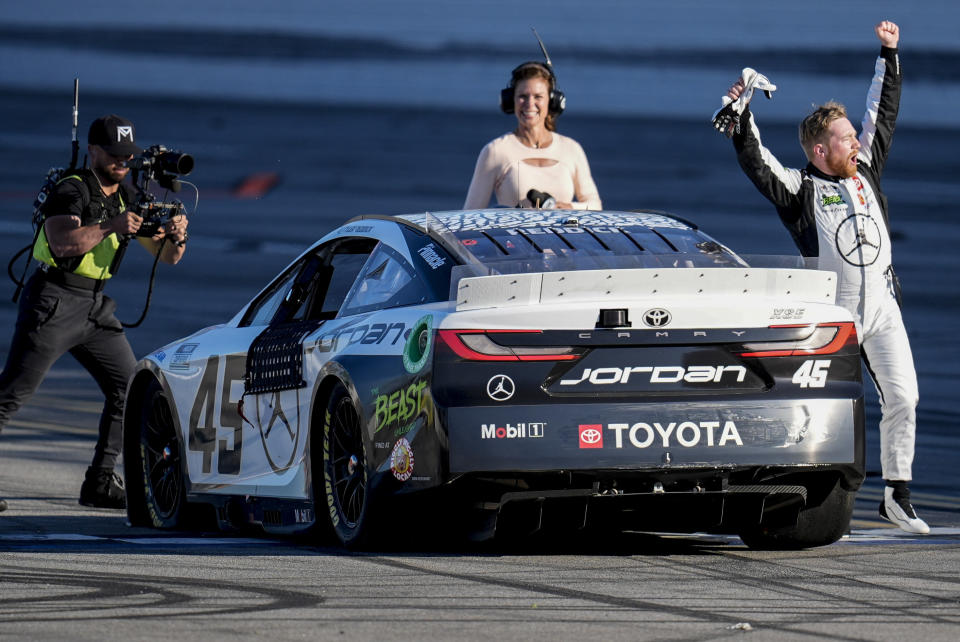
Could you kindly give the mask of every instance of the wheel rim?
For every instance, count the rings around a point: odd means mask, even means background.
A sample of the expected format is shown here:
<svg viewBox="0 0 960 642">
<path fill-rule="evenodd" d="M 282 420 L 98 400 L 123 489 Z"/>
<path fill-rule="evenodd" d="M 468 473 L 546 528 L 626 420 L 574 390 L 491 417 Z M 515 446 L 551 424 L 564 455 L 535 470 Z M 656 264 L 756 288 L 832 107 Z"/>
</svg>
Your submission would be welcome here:
<svg viewBox="0 0 960 642">
<path fill-rule="evenodd" d="M 164 396 L 158 392 L 150 399 L 150 408 L 143 425 L 141 442 L 147 491 L 152 495 L 155 507 L 162 518 L 168 518 L 179 509 L 182 496 L 182 485 L 179 446 L 175 435 L 172 417 L 168 404 Z"/>
<path fill-rule="evenodd" d="M 330 425 L 330 458 L 329 467 L 334 497 L 340 514 L 347 527 L 355 528 L 360 521 L 363 512 L 367 487 L 366 471 L 362 437 L 359 417 L 349 398 L 343 396 L 331 414 Z"/>
</svg>

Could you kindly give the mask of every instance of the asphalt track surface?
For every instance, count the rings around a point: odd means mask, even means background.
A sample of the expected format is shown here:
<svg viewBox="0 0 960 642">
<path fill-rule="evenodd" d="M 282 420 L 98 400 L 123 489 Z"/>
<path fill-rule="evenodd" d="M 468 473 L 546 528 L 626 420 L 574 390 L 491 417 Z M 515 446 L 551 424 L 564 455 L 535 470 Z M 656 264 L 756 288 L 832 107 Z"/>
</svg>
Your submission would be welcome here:
<svg viewBox="0 0 960 642">
<path fill-rule="evenodd" d="M 955 640 L 960 632 L 960 503 L 957 498 L 958 439 L 956 317 L 959 226 L 956 219 L 959 132 L 900 127 L 886 176 L 895 236 L 895 260 L 905 285 L 907 319 L 920 378 L 921 402 L 913 503 L 934 529 L 931 537 L 910 538 L 876 518 L 881 480 L 871 475 L 858 498 L 852 534 L 831 547 L 792 553 L 751 552 L 737 538 L 632 534 L 605 541 L 539 542 L 503 547 L 452 541 L 404 541 L 402 522 L 383 551 L 355 554 L 297 539 L 209 533 L 175 533 L 129 528 L 122 512 L 87 509 L 76 505 L 81 477 L 90 457 L 101 399 L 94 384 L 69 356 L 59 362 L 39 392 L 0 436 L 0 492 L 12 505 L 0 518 L 0 638 L 62 639 L 249 638 L 291 639 L 458 638 L 713 640 L 750 634 L 752 639 L 803 640 L 818 638 Z M 84 97 L 83 116 L 116 111 L 135 120 L 142 141 L 190 151 L 198 161 L 190 179 L 200 186 L 200 208 L 192 215 L 189 254 L 178 267 L 161 266 L 147 321 L 128 333 L 137 355 L 204 326 L 225 321 L 300 250 L 338 223 L 358 214 L 454 209 L 461 205 L 479 147 L 512 125 L 504 115 L 468 112 L 174 101 L 92 95 Z M 607 209 L 657 208 L 683 215 L 735 249 L 748 254 L 794 253 L 786 232 L 737 168 L 730 145 L 703 122 L 640 119 L 579 119 L 568 113 L 560 128 L 584 144 Z M 29 241 L 29 205 L 47 167 L 66 161 L 69 99 L 44 93 L 8 93 L 0 106 L 0 255 L 7 257 Z M 133 249 L 109 292 L 119 303 L 120 319 L 134 321 L 142 311 L 150 265 L 144 253 Z M 764 128 L 765 140 L 787 165 L 801 162 L 793 127 Z M 5 355 L 16 312 L 7 285 L 0 292 L 0 357 Z M 871 472 L 878 469 L 875 403 L 868 413 L 868 455 Z"/>
</svg>

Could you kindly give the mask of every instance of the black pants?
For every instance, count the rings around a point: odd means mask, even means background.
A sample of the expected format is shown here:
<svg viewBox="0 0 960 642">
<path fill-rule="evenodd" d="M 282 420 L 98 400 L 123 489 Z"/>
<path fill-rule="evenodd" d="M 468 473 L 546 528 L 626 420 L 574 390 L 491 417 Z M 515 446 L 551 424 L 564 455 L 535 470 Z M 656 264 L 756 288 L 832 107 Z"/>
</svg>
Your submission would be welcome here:
<svg viewBox="0 0 960 642">
<path fill-rule="evenodd" d="M 32 396 L 55 361 L 66 352 L 70 352 L 95 379 L 106 398 L 99 424 L 99 436 L 91 466 L 113 468 L 121 451 L 122 443 L 122 416 L 127 384 L 137 362 L 120 323 L 114 315 L 115 302 L 101 292 L 52 282 L 43 272 L 38 271 L 29 280 L 20 303 L 18 317 L 6 364 L 0 378 L 0 430 L 6 425 L 13 414 Z"/>
</svg>

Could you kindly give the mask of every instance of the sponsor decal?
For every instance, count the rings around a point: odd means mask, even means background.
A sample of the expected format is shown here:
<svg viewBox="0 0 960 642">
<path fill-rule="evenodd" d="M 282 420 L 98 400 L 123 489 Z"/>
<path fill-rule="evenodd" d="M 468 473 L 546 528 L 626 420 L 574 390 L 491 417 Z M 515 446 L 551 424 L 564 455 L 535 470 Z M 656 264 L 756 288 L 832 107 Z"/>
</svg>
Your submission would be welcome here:
<svg viewBox="0 0 960 642">
<path fill-rule="evenodd" d="M 133 128 L 130 126 L 119 126 L 119 124 L 116 128 L 117 134 L 117 142 L 121 142 L 124 138 L 133 143 L 134 138 L 133 133 Z"/>
<path fill-rule="evenodd" d="M 154 358 L 160 363 L 162 363 L 166 358 L 166 353 L 162 351 L 159 351 L 153 354 Z"/>
<path fill-rule="evenodd" d="M 336 509 L 332 478 L 330 474 L 331 462 L 330 444 L 331 436 L 330 422 L 331 418 L 329 411 L 326 411 L 324 416 L 323 435 L 324 485 L 328 510 L 332 526 L 336 527 L 339 526 L 340 521 L 337 509 Z"/>
<path fill-rule="evenodd" d="M 515 390 L 515 385 L 512 379 L 508 376 L 504 374 L 497 374 L 488 381 L 486 388 L 487 393 L 490 398 L 496 401 L 506 401 L 513 397 Z"/>
<path fill-rule="evenodd" d="M 681 381 L 692 383 L 722 383 L 724 379 L 733 379 L 737 382 L 743 382 L 747 372 L 745 367 L 737 365 L 719 366 L 697 365 L 688 367 L 676 366 L 634 366 L 594 368 L 585 368 L 577 378 L 560 380 L 560 385 L 571 386 L 587 382 L 594 385 L 627 384 L 633 374 L 649 375 L 642 377 L 643 381 L 653 384 L 662 383 L 677 383 Z"/>
<path fill-rule="evenodd" d="M 344 234 L 349 234 L 356 233 L 363 234 L 371 232 L 373 229 L 373 227 L 369 225 L 350 225 L 339 229 L 339 233 Z"/>
<path fill-rule="evenodd" d="M 704 421 L 696 422 L 690 421 L 662 423 L 658 422 L 640 422 L 632 424 L 623 423 L 607 424 L 607 430 L 614 432 L 614 448 L 621 449 L 627 444 L 635 448 L 644 449 L 656 444 L 666 448 L 678 446 L 688 448 L 699 446 L 715 447 L 734 446 L 743 446 L 742 440 L 734 422 L 729 420 L 723 422 L 719 421 Z"/>
<path fill-rule="evenodd" d="M 835 236 L 835 241 L 837 252 L 844 261 L 854 266 L 861 267 L 872 265 L 879 256 L 882 244 L 882 237 L 880 229 L 877 223 L 872 217 L 862 214 L 854 214 L 842 221 L 838 227 Z"/>
<path fill-rule="evenodd" d="M 853 176 L 852 180 L 856 186 L 858 199 L 861 205 L 866 205 L 866 201 L 863 192 L 863 185 L 859 177 L 860 176 Z"/>
<path fill-rule="evenodd" d="M 579 446 L 581 449 L 594 448 L 603 448 L 603 437 L 602 424 L 581 424 L 579 427 Z"/>
<path fill-rule="evenodd" d="M 832 195 L 824 195 L 822 198 L 822 206 L 837 205 L 843 205 L 844 203 L 842 196 L 838 194 L 834 194 Z"/>
<path fill-rule="evenodd" d="M 445 258 L 438 253 L 434 244 L 430 242 L 429 244 L 419 249 L 417 252 L 421 257 L 431 268 L 435 270 L 445 264 Z"/>
<path fill-rule="evenodd" d="M 660 308 L 654 308 L 643 313 L 642 318 L 645 325 L 657 328 L 662 327 L 670 323 L 671 319 L 671 315 L 667 310 Z"/>
<path fill-rule="evenodd" d="M 317 352 L 327 352 L 339 350 L 346 346 L 356 344 L 396 345 L 399 341 L 407 336 L 405 323 L 400 322 L 387 324 L 383 323 L 367 324 L 354 326 L 350 324 L 341 326 L 319 336 L 314 347 Z"/>
<path fill-rule="evenodd" d="M 427 380 L 418 379 L 407 386 L 387 394 L 378 395 L 375 400 L 376 433 L 388 427 L 395 427 L 399 431 L 408 424 L 412 424 L 414 419 L 427 412 L 432 403 Z M 412 426 L 403 432 L 409 432 Z"/>
<path fill-rule="evenodd" d="M 199 347 L 199 343 L 186 343 L 179 346 L 175 352 L 168 366 L 168 368 L 172 370 L 179 369 L 189 369 L 189 362 L 194 351 Z"/>
<path fill-rule="evenodd" d="M 529 423 L 505 424 L 501 426 L 494 424 L 481 424 L 481 439 L 505 439 L 528 438 L 541 438 L 544 436 L 546 423 L 542 422 L 533 422 Z"/>
<path fill-rule="evenodd" d="M 512 235 L 521 235 L 519 234 L 530 235 L 559 234 L 583 234 L 587 231 L 578 227 L 559 227 L 524 227 L 521 229 L 510 229 L 506 230 L 507 234 Z"/>
<path fill-rule="evenodd" d="M 256 396 L 256 419 L 266 459 L 274 472 L 280 474 L 289 469 L 292 465 L 296 456 L 300 433 L 299 398 L 299 390 L 279 391 Z M 287 412 L 282 406 L 287 403 Z"/>
<path fill-rule="evenodd" d="M 412 449 L 408 441 L 404 438 L 400 438 L 395 444 L 390 456 L 390 467 L 394 477 L 400 481 L 406 481 L 411 477 L 414 467 L 414 457 Z"/>
<path fill-rule="evenodd" d="M 295 523 L 312 523 L 314 520 L 313 514 L 314 516 L 313 510 L 306 508 L 294 508 L 293 513 Z"/>
<path fill-rule="evenodd" d="M 433 334 L 432 329 L 432 315 L 426 315 L 418 320 L 414 325 L 405 344 L 402 357 L 405 370 L 411 374 L 415 374 L 421 371 L 428 360 L 430 354 Z"/>
</svg>

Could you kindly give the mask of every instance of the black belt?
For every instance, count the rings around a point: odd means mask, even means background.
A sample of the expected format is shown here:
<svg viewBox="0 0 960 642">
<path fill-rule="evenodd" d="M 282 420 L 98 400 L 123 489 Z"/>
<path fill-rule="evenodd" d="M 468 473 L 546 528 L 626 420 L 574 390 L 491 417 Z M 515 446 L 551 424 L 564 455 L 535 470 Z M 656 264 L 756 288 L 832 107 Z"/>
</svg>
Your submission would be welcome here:
<svg viewBox="0 0 960 642">
<path fill-rule="evenodd" d="M 50 282 L 65 286 L 79 288 L 94 291 L 98 291 L 102 290 L 105 284 L 105 280 L 92 278 L 64 271 L 58 268 L 45 264 L 40 267 L 38 272 L 44 279 Z"/>
</svg>

